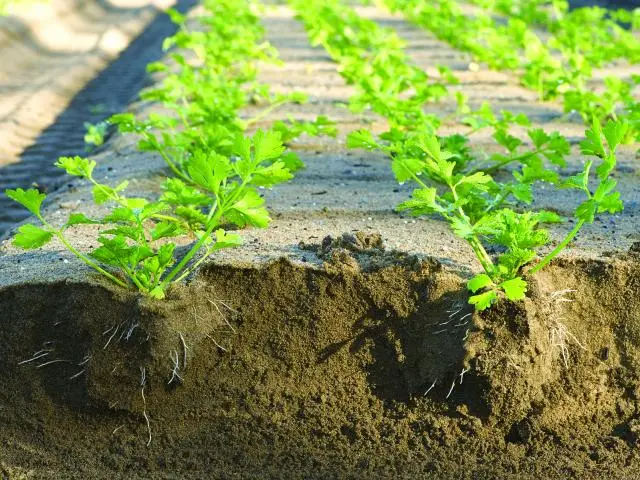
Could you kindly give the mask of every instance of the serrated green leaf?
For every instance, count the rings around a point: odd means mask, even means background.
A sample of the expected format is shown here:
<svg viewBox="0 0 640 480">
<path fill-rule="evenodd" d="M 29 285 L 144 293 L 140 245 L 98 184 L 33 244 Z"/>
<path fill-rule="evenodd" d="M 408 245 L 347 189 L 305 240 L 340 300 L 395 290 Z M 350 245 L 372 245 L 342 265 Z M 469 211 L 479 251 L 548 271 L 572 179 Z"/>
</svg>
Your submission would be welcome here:
<svg viewBox="0 0 640 480">
<path fill-rule="evenodd" d="M 124 201 L 128 208 L 136 210 L 140 210 L 145 208 L 149 202 L 144 198 L 125 198 Z"/>
<path fill-rule="evenodd" d="M 145 220 L 153 217 L 156 215 L 166 211 L 169 209 L 169 205 L 163 202 L 150 202 L 152 203 L 147 203 L 143 206 L 142 210 L 139 214 L 140 220 Z"/>
<path fill-rule="evenodd" d="M 207 216 L 199 210 L 194 207 L 190 206 L 178 206 L 175 210 L 175 214 L 179 217 L 185 220 L 192 228 L 199 225 L 205 225 L 207 221 Z"/>
<path fill-rule="evenodd" d="M 533 201 L 533 194 L 531 184 L 525 183 L 518 183 L 511 186 L 510 190 L 515 198 L 520 201 L 524 203 L 529 204 Z"/>
<path fill-rule="evenodd" d="M 374 150 L 380 148 L 372 133 L 368 130 L 364 129 L 354 131 L 350 132 L 347 136 L 347 148 L 359 148 L 369 150 Z"/>
<path fill-rule="evenodd" d="M 289 171 L 293 173 L 305 167 L 305 164 L 295 152 L 289 151 L 281 155 L 281 160 L 284 165 Z"/>
<path fill-rule="evenodd" d="M 470 239 L 474 237 L 475 233 L 473 226 L 466 220 L 461 219 L 456 217 L 451 220 L 450 226 L 453 232 L 459 237 L 466 240 Z"/>
<path fill-rule="evenodd" d="M 607 143 L 611 152 L 615 152 L 617 148 L 623 141 L 627 134 L 629 130 L 629 125 L 626 121 L 621 120 L 617 121 L 609 121 L 603 129 L 603 133 L 607 141 Z"/>
<path fill-rule="evenodd" d="M 575 212 L 575 217 L 580 220 L 586 223 L 591 223 L 594 221 L 596 212 L 597 212 L 598 204 L 595 200 L 589 199 L 584 202 L 578 206 Z"/>
<path fill-rule="evenodd" d="M 520 181 L 524 183 L 532 183 L 540 181 L 543 181 L 551 183 L 557 183 L 559 178 L 558 174 L 556 172 L 545 167 L 544 163 L 540 157 L 535 155 L 528 159 L 526 164 L 522 167 Z"/>
<path fill-rule="evenodd" d="M 163 269 L 170 265 L 174 262 L 174 253 L 176 245 L 172 243 L 167 243 L 163 245 L 158 249 L 157 257 L 159 264 L 159 268 Z"/>
<path fill-rule="evenodd" d="M 549 211 L 545 210 L 540 211 L 536 212 L 536 217 L 539 222 L 545 224 L 558 223 L 562 223 L 563 219 L 560 215 L 554 212 Z"/>
<path fill-rule="evenodd" d="M 144 236 L 144 231 L 140 225 L 131 225 L 121 224 L 113 228 L 101 231 L 102 234 L 106 234 L 129 238 L 137 242 L 141 240 Z"/>
<path fill-rule="evenodd" d="M 593 195 L 593 199 L 597 202 L 599 202 L 616 187 L 617 181 L 611 178 L 607 178 L 598 185 L 596 191 Z"/>
<path fill-rule="evenodd" d="M 123 207 L 117 207 L 110 212 L 107 216 L 103 217 L 102 222 L 114 223 L 129 222 L 133 222 L 136 220 L 136 216 L 133 211 L 129 208 Z"/>
<path fill-rule="evenodd" d="M 437 193 L 436 189 L 430 186 L 429 188 L 417 189 L 413 191 L 411 199 L 400 204 L 396 209 L 400 211 L 410 210 L 413 215 L 420 215 L 429 214 L 435 212 L 442 212 L 443 208 L 436 202 Z"/>
<path fill-rule="evenodd" d="M 23 206 L 32 213 L 37 216 L 40 216 L 41 205 L 46 198 L 46 194 L 40 192 L 36 189 L 23 190 L 21 187 L 14 190 L 9 189 L 4 192 L 10 198 Z"/>
<path fill-rule="evenodd" d="M 192 156 L 187 163 L 187 170 L 191 179 L 197 184 L 209 191 L 218 195 L 222 182 L 229 177 L 232 171 L 231 163 L 227 157 L 214 153 L 208 153 L 201 151 L 196 151 Z M 251 163 L 249 159 L 245 164 Z"/>
<path fill-rule="evenodd" d="M 151 232 L 151 237 L 153 241 L 159 240 L 159 239 L 167 237 L 173 237 L 184 233 L 176 223 L 163 221 L 158 223 Z"/>
<path fill-rule="evenodd" d="M 93 258 L 102 263 L 114 266 L 120 266 L 122 261 L 123 261 L 127 258 L 130 249 L 126 242 L 126 238 L 124 237 L 117 236 L 112 239 L 102 236 L 97 239 L 101 245 L 89 254 Z"/>
<path fill-rule="evenodd" d="M 499 130 L 495 132 L 493 136 L 497 143 L 501 145 L 505 148 L 512 154 L 522 143 L 522 141 L 516 137 L 507 133 L 507 131 Z"/>
<path fill-rule="evenodd" d="M 458 184 L 483 185 L 492 182 L 493 180 L 491 176 L 483 172 L 477 172 L 473 174 L 468 176 L 463 176 L 458 182 Z"/>
<path fill-rule="evenodd" d="M 241 196 L 233 205 L 226 214 L 227 219 L 238 226 L 244 226 L 248 224 L 262 228 L 268 226 L 270 219 L 268 212 L 263 206 L 265 200 L 254 190 L 248 189 L 243 192 Z"/>
<path fill-rule="evenodd" d="M 617 213 L 623 211 L 624 207 L 622 200 L 620 198 L 620 192 L 614 192 L 607 195 L 598 203 L 598 207 L 597 212 L 600 213 L 606 212 L 611 213 Z"/>
<path fill-rule="evenodd" d="M 76 156 L 74 157 L 61 157 L 56 161 L 55 166 L 64 170 L 70 175 L 85 178 L 90 178 L 96 165 L 95 161 Z"/>
<path fill-rule="evenodd" d="M 103 223 L 99 221 L 91 219 L 81 213 L 72 213 L 69 217 L 65 225 L 70 226 L 81 224 L 98 224 Z"/>
<path fill-rule="evenodd" d="M 475 306 L 475 308 L 478 312 L 486 309 L 490 307 L 497 299 L 497 293 L 493 290 L 489 290 L 489 291 L 476 295 L 471 296 L 469 299 L 469 303 Z"/>
<path fill-rule="evenodd" d="M 220 250 L 226 248 L 232 248 L 238 246 L 242 244 L 242 238 L 240 235 L 233 233 L 229 233 L 223 230 L 224 229 L 220 229 L 215 232 L 215 244 L 211 247 L 211 251 L 215 251 Z"/>
<path fill-rule="evenodd" d="M 468 290 L 474 293 L 486 287 L 493 285 L 492 280 L 487 274 L 483 273 L 477 275 L 468 281 L 467 286 Z"/>
<path fill-rule="evenodd" d="M 267 161 L 279 158 L 285 150 L 285 146 L 282 143 L 281 137 L 279 133 L 272 130 L 264 131 L 258 130 L 253 137 L 254 155 L 254 162 L 257 164 Z"/>
<path fill-rule="evenodd" d="M 418 138 L 417 144 L 423 151 L 429 155 L 432 159 L 437 160 L 441 158 L 441 149 L 439 141 L 436 135 L 423 135 Z"/>
<path fill-rule="evenodd" d="M 131 265 L 136 265 L 144 260 L 154 256 L 153 250 L 149 247 L 145 245 L 134 245 L 129 250 L 129 261 Z"/>
<path fill-rule="evenodd" d="M 162 187 L 164 192 L 160 200 L 171 205 L 196 206 L 202 206 L 207 205 L 212 202 L 209 197 L 203 194 L 197 189 L 191 186 L 185 184 L 182 180 L 175 178 L 169 178 L 164 182 Z"/>
<path fill-rule="evenodd" d="M 283 162 L 277 161 L 266 167 L 260 167 L 256 169 L 253 175 L 251 183 L 258 186 L 270 187 L 277 184 L 285 182 L 293 178 L 293 174 L 286 168 Z"/>
<path fill-rule="evenodd" d="M 26 224 L 18 227 L 18 232 L 15 236 L 12 243 L 16 246 L 25 249 L 35 249 L 44 245 L 50 241 L 54 233 L 35 226 L 31 224 Z"/>
<path fill-rule="evenodd" d="M 527 133 L 529 137 L 532 141 L 535 147 L 539 150 L 550 140 L 550 136 L 541 128 L 534 129 L 530 129 Z"/>
<path fill-rule="evenodd" d="M 97 205 L 101 205 L 110 200 L 117 195 L 113 188 L 106 185 L 95 185 L 92 190 L 94 201 Z"/>
<path fill-rule="evenodd" d="M 515 301 L 523 300 L 527 291 L 527 283 L 520 277 L 508 280 L 500 284 L 500 288 L 504 291 L 508 299 Z"/>
<path fill-rule="evenodd" d="M 581 152 L 586 155 L 596 156 L 602 158 L 606 157 L 606 153 L 602 139 L 602 132 L 600 124 L 596 121 L 594 122 L 592 127 L 585 132 L 586 139 L 580 143 Z"/>
<path fill-rule="evenodd" d="M 409 158 L 395 157 L 392 162 L 392 170 L 398 182 L 403 183 L 414 178 L 414 176 L 418 176 L 421 174 L 424 167 L 424 162 L 416 158 Z"/>
</svg>

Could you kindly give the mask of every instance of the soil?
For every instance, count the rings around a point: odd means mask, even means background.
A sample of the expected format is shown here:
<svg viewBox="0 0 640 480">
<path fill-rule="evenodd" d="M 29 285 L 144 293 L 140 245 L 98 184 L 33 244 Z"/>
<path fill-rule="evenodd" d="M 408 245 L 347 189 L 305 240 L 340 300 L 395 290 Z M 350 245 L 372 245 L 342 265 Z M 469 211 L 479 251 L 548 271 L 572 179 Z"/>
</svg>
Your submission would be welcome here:
<svg viewBox="0 0 640 480">
<path fill-rule="evenodd" d="M 62 283 L 30 288 L 3 289 L 0 296 L 5 326 L 0 333 L 2 362 L 6 366 L 0 382 L 1 462 L 4 478 L 59 478 L 101 478 L 105 470 L 114 478 L 636 478 L 640 467 L 638 415 L 640 343 L 638 282 L 640 267 L 634 254 L 604 262 L 561 262 L 532 280 L 536 290 L 524 304 L 501 303 L 488 314 L 474 314 L 468 309 L 463 279 L 434 260 L 383 249 L 379 237 L 357 234 L 302 247 L 309 254 L 324 262 L 321 267 L 280 260 L 255 268 L 209 266 L 188 285 L 174 289 L 164 304 L 114 292 L 99 283 Z M 567 285 L 579 286 L 579 291 L 566 291 Z"/>
<path fill-rule="evenodd" d="M 384 128 L 376 117 L 354 115 L 338 106 L 350 93 L 324 52 L 309 48 L 304 31 L 285 8 L 265 15 L 269 35 L 289 70 L 265 67 L 262 76 L 278 91 L 305 90 L 312 96 L 309 104 L 273 114 L 308 118 L 323 113 L 339 121 L 339 139 L 303 138 L 291 145 L 308 164 L 292 183 L 264 193 L 274 220 L 269 230 L 244 230 L 245 246 L 222 253 L 160 303 L 112 289 L 53 243 L 36 252 L 19 252 L 6 241 L 0 248 L 0 365 L 0 478 L 129 479 L 237 478 L 632 479 L 640 477 L 640 377 L 640 239 L 635 216 L 640 205 L 635 151 L 622 148 L 618 181 L 627 206 L 623 214 L 588 227 L 559 260 L 530 280 L 529 298 L 520 305 L 504 301 L 485 315 L 474 314 L 467 304 L 466 280 L 478 269 L 471 252 L 436 218 L 412 219 L 393 213 L 392 207 L 409 196 L 410 187 L 396 185 L 384 156 L 345 151 L 344 132 L 370 122 L 373 129 Z M 410 54 L 424 67 L 443 62 L 455 69 L 474 105 L 487 98 L 499 108 L 524 111 L 548 129 L 559 129 L 576 142 L 584 127 L 562 115 L 558 104 L 539 104 L 507 74 L 468 70 L 468 58 L 401 21 L 371 8 L 361 12 L 397 30 L 408 42 Z M 135 151 L 135 139 L 116 137 L 98 157 L 97 177 L 112 182 L 130 178 L 132 194 L 153 195 L 163 162 Z M 78 205 L 91 217 L 90 189 L 73 179 L 52 196 L 46 207 L 46 218 L 58 225 Z M 557 194 L 542 192 L 540 205 L 569 214 L 577 200 L 565 191 Z M 92 225 L 69 231 L 73 244 L 84 251 L 92 246 Z M 489 148 L 490 139 L 474 136 L 473 148 Z M 434 111 L 451 111 L 454 101 L 431 107 Z M 577 168 L 581 157 L 573 154 L 569 162 Z"/>
</svg>

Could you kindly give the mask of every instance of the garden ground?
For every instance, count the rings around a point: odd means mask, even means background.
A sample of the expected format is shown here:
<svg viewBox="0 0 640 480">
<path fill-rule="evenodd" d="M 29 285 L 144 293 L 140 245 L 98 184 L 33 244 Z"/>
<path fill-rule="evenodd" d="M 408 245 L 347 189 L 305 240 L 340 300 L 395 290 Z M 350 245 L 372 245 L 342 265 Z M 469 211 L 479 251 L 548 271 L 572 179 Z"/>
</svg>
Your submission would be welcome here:
<svg viewBox="0 0 640 480">
<path fill-rule="evenodd" d="M 518 308 L 492 311 L 491 316 L 470 315 L 464 286 L 474 254 L 441 223 L 432 219 L 409 219 L 393 212 L 393 207 L 410 195 L 409 187 L 396 185 L 385 157 L 345 149 L 344 134 L 365 124 L 380 131 L 384 126 L 373 116 L 355 116 L 339 106 L 351 93 L 324 52 L 309 47 L 303 27 L 282 7 L 264 16 L 269 39 L 279 51 L 285 67 L 264 67 L 261 78 L 282 90 L 302 89 L 313 101 L 287 111 L 299 119 L 324 114 L 340 122 L 339 140 L 302 138 L 293 145 L 308 165 L 291 183 L 265 194 L 275 220 L 269 229 L 244 231 L 245 246 L 219 254 L 186 286 L 176 289 L 162 306 L 114 291 L 53 245 L 35 253 L 18 252 L 6 242 L 0 255 L 0 357 L 6 373 L 0 378 L 0 470 L 6 478 L 636 478 L 640 471 L 638 403 L 640 396 L 640 302 L 638 277 L 640 252 L 638 161 L 632 148 L 621 151 L 618 180 L 626 208 L 623 214 L 588 227 L 562 259 L 536 278 L 533 297 Z M 408 42 L 411 58 L 429 70 L 435 62 L 453 67 L 472 103 L 488 100 L 494 107 L 527 113 L 534 122 L 559 131 L 577 143 L 584 128 L 552 103 L 540 104 L 508 74 L 469 70 L 469 59 L 400 19 L 371 8 L 359 12 L 397 30 Z M 132 179 L 133 189 L 148 193 L 164 163 L 136 151 L 132 138 L 115 137 L 97 157 L 102 179 Z M 56 222 L 90 197 L 90 190 L 74 180 L 60 189 L 47 208 L 47 217 Z M 168 387 L 173 352 L 188 359 L 184 385 Z M 569 215 L 575 203 L 570 194 L 542 198 L 540 205 Z M 88 249 L 91 226 L 78 228 L 74 241 Z M 24 362 L 46 350 L 58 363 Z M 473 138 L 473 148 L 490 148 L 488 138 Z M 438 114 L 455 109 L 454 103 L 437 106 Z M 620 65 L 618 74 L 630 74 L 630 68 Z M 154 106 L 132 105 L 138 110 Z"/>
</svg>

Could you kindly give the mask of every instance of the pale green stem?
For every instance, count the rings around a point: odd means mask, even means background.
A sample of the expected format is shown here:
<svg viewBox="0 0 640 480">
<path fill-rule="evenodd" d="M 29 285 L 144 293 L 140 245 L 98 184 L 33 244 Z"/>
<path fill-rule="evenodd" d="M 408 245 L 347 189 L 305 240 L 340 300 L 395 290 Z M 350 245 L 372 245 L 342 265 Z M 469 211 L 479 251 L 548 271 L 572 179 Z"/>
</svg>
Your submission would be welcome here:
<svg viewBox="0 0 640 480">
<path fill-rule="evenodd" d="M 210 255 L 212 253 L 212 249 L 209 248 L 202 256 L 199 260 L 198 260 L 190 267 L 183 272 L 183 274 L 178 277 L 175 281 L 178 282 L 182 281 L 185 278 L 198 268 Z"/>
<path fill-rule="evenodd" d="M 466 239 L 470 245 L 487 274 L 492 275 L 494 270 L 494 266 L 493 262 L 481 243 L 475 235 L 470 238 Z M 468 222 L 469 220 L 462 207 L 458 206 L 457 209 L 461 219 Z M 454 202 L 458 203 L 458 197 L 455 185 L 448 184 L 454 198 Z"/>
<path fill-rule="evenodd" d="M 210 225 L 198 241 L 176 266 L 172 270 L 164 279 L 159 286 L 164 290 L 167 286 L 185 266 L 199 250 L 205 242 L 211 235 L 213 231 L 218 225 L 218 220 L 221 215 L 222 211 L 218 210 L 211 220 Z"/>
<path fill-rule="evenodd" d="M 179 170 L 175 164 L 164 151 L 163 149 L 159 149 L 158 151 L 161 156 L 172 171 L 180 178 L 188 183 L 192 184 L 192 181 L 183 173 Z"/>
<path fill-rule="evenodd" d="M 263 119 L 275 110 L 286 103 L 287 103 L 287 99 L 280 100 L 282 101 L 275 102 L 268 107 L 263 110 L 255 116 L 245 121 L 244 122 L 247 127 L 252 125 L 258 122 Z"/>
<path fill-rule="evenodd" d="M 55 229 L 40 217 L 39 217 L 43 224 L 48 227 L 67 249 L 83 262 L 119 286 L 124 288 L 128 288 L 127 284 L 102 268 L 88 257 L 80 252 L 71 245 L 60 231 Z"/>
<path fill-rule="evenodd" d="M 553 250 L 548 254 L 536 265 L 530 270 L 530 273 L 534 274 L 549 264 L 561 251 L 567 247 L 569 243 L 573 240 L 585 222 L 581 220 L 576 225 L 567 235 L 561 243 Z"/>
<path fill-rule="evenodd" d="M 129 267 L 125 264 L 121 262 L 121 266 L 139 290 L 140 291 L 146 293 L 147 289 L 141 284 L 137 278 L 133 269 Z"/>
</svg>

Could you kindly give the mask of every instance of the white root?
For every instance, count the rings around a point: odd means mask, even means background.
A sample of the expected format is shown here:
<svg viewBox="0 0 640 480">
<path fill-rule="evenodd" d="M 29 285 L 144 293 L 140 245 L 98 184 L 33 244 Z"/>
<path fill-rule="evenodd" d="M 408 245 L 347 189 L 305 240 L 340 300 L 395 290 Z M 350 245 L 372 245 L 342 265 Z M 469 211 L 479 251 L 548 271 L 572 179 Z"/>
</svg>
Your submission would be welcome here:
<svg viewBox="0 0 640 480">
<path fill-rule="evenodd" d="M 438 379 L 434 380 L 430 387 L 425 391 L 424 396 L 427 396 L 430 391 L 435 387 L 437 380 Z"/>
<path fill-rule="evenodd" d="M 145 396 L 144 391 L 146 384 L 146 369 L 143 367 L 141 367 L 141 395 L 143 402 L 143 416 L 145 420 L 148 432 L 148 440 L 146 446 L 150 446 L 152 439 L 152 433 L 151 429 L 150 420 L 146 410 L 146 400 Z"/>
<path fill-rule="evenodd" d="M 454 325 L 454 327 L 458 327 L 463 326 L 469 323 L 470 319 L 469 317 L 473 316 L 472 315 L 472 313 L 467 313 L 467 314 L 460 318 L 460 323 Z M 469 318 L 469 319 L 463 322 L 462 320 L 466 319 L 464 318 Z"/>
<path fill-rule="evenodd" d="M 174 358 L 170 356 L 170 358 L 173 364 L 172 375 L 168 383 L 169 385 L 177 379 L 182 382 L 184 380 L 183 379 L 178 372 L 179 372 L 180 368 L 179 357 L 178 352 L 174 350 L 173 353 L 175 354 L 175 358 Z"/>
<path fill-rule="evenodd" d="M 139 323 L 137 321 L 134 325 L 133 323 L 132 325 L 127 332 L 126 336 L 125 338 L 128 342 L 132 335 L 134 330 L 139 326 Z"/>
<path fill-rule="evenodd" d="M 573 343 L 586 352 L 586 348 L 568 328 L 565 324 L 561 322 L 562 318 L 557 318 L 554 314 L 553 324 L 550 328 L 549 335 L 550 344 L 554 347 L 558 348 L 565 368 L 569 367 L 569 344 Z M 550 300 L 556 303 L 569 303 L 574 301 L 565 296 L 576 291 L 572 289 L 564 289 L 553 292 L 550 296 Z"/>
<path fill-rule="evenodd" d="M 52 364 L 63 363 L 74 363 L 70 361 L 62 359 L 56 359 L 58 360 L 54 360 L 47 362 L 41 364 L 36 366 L 37 369 L 39 369 Z"/>
<path fill-rule="evenodd" d="M 455 386 L 456 380 L 455 376 L 454 379 L 451 385 L 451 387 L 448 393 L 445 398 L 448 399 L 452 393 Z"/>
<path fill-rule="evenodd" d="M 183 348 L 183 369 L 186 369 L 187 363 L 187 352 L 189 349 L 186 344 L 185 340 L 182 333 L 180 332 L 179 331 L 179 336 L 181 340 Z"/>
<path fill-rule="evenodd" d="M 70 377 L 69 376 L 69 380 L 72 380 L 79 377 L 83 374 L 84 374 L 86 370 L 84 369 L 74 375 Z"/>
<path fill-rule="evenodd" d="M 218 343 L 211 335 L 207 334 L 206 333 L 206 337 L 210 339 L 214 344 L 216 347 L 225 352 L 227 352 L 227 349 Z"/>
<path fill-rule="evenodd" d="M 568 368 L 569 364 L 569 350 L 568 345 L 570 341 L 582 349 L 586 351 L 586 347 L 580 342 L 574 334 L 570 332 L 566 326 L 558 320 L 556 320 L 555 325 L 550 328 L 550 341 L 551 345 L 559 349 L 565 368 Z"/>
<path fill-rule="evenodd" d="M 123 322 L 121 322 L 115 329 L 113 333 L 109 338 L 105 345 L 104 344 L 103 350 L 106 349 L 113 339 L 116 336 L 119 329 L 122 325 Z"/>
<path fill-rule="evenodd" d="M 85 364 L 89 362 L 92 357 L 91 355 L 86 355 L 83 360 L 83 361 L 77 364 L 79 366 L 85 365 Z"/>
<path fill-rule="evenodd" d="M 235 334 L 236 332 L 235 328 L 232 326 L 220 309 L 217 304 L 213 301 L 209 299 L 208 301 L 214 306 L 220 315 L 223 320 L 232 332 Z M 234 313 L 238 312 L 224 302 L 220 300 L 218 302 L 222 305 L 228 310 Z"/>
<path fill-rule="evenodd" d="M 554 300 L 562 302 L 571 302 L 573 301 L 564 297 L 567 294 L 576 292 L 576 290 L 572 289 L 562 289 L 564 290 L 559 290 L 552 293 L 550 297 L 551 300 Z"/>
<path fill-rule="evenodd" d="M 152 435 L 150 423 L 150 420 L 145 409 L 143 412 L 143 415 L 145 419 L 147 427 L 148 433 L 148 440 L 146 445 L 149 447 L 152 441 Z"/>
<path fill-rule="evenodd" d="M 33 354 L 32 358 L 19 362 L 18 365 L 23 365 L 34 361 L 49 355 L 53 350 L 41 351 L 43 350 L 40 351 Z"/>
<path fill-rule="evenodd" d="M 466 373 L 471 369 L 469 368 L 463 368 L 463 369 L 459 375 L 460 380 L 459 382 L 460 386 L 463 382 L 463 380 L 465 373 Z"/>
</svg>

